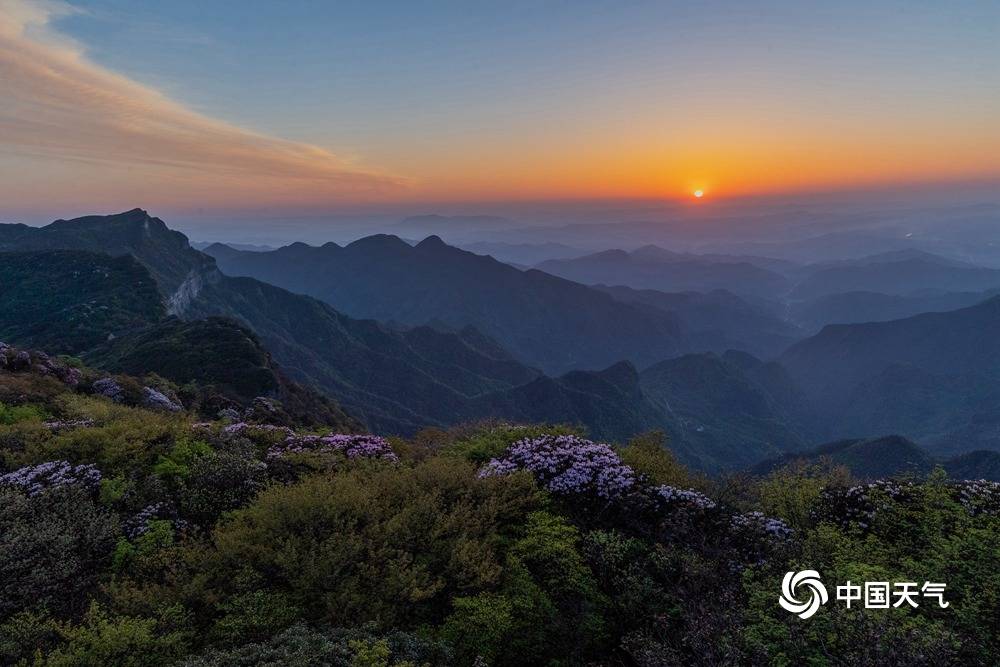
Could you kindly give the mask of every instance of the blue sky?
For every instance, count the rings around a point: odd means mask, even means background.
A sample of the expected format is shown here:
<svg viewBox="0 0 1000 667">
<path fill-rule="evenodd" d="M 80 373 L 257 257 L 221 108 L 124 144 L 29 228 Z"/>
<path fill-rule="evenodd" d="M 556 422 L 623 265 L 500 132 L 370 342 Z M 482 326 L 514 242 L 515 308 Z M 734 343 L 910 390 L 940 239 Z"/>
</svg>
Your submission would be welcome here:
<svg viewBox="0 0 1000 667">
<path fill-rule="evenodd" d="M 73 41 L 87 67 L 123 78 L 196 114 L 283 144 L 281 150 L 326 151 L 324 170 L 375 177 L 372 193 L 344 195 L 339 185 L 307 200 L 310 210 L 373 202 L 529 199 L 576 197 L 679 197 L 701 188 L 713 197 L 932 181 L 993 180 L 1000 171 L 1000 2 L 527 2 L 288 2 L 74 0 L 69 3 L 5 0 L 14 5 L 57 7 L 38 21 L 49 37 Z M 57 184 L 83 177 L 109 206 L 124 172 L 137 173 L 127 153 L 129 146 L 164 147 L 164 142 L 115 139 L 89 127 L 75 136 L 99 136 L 119 149 L 102 182 L 91 167 L 85 175 L 71 173 L 67 160 L 46 165 L 33 133 L 16 142 L 25 158 L 0 158 L 0 173 L 44 175 Z M 212 155 L 198 172 L 203 184 L 185 184 L 175 165 L 198 166 L 199 155 L 166 160 L 175 169 L 163 178 L 175 201 L 189 207 L 223 207 L 237 188 L 230 169 L 222 174 L 228 185 L 208 197 L 203 186 L 222 158 Z M 275 203 L 303 197 L 300 187 L 245 182 L 256 195 L 276 187 Z M 93 206 L 67 188 L 66 202 Z M 82 147 L 68 158 L 94 160 Z M 276 167 L 268 157 L 266 175 L 274 181 Z"/>
</svg>

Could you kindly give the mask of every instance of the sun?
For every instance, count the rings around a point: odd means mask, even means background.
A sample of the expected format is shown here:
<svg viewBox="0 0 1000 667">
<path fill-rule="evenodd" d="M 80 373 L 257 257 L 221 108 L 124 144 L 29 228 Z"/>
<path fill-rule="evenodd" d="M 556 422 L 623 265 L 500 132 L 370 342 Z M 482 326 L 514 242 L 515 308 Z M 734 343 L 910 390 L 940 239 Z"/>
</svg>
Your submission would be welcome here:
<svg viewBox="0 0 1000 667">
<path fill-rule="evenodd" d="M 696 198 L 702 198 L 705 194 L 703 190 L 699 189 L 697 189 L 693 191 L 693 196 Z"/>
</svg>

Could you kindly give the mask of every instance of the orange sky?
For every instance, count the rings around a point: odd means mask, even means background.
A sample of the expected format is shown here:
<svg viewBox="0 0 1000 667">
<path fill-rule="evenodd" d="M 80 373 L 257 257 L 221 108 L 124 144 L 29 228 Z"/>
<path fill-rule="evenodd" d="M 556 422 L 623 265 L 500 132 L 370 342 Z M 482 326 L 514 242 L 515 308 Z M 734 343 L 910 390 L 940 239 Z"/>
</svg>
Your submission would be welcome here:
<svg viewBox="0 0 1000 667">
<path fill-rule="evenodd" d="M 87 12 L 72 4 L 26 0 L 0 0 L 0 67 L 6 99 L 0 113 L 0 192 L 5 216 L 35 209 L 71 214 L 139 206 L 203 208 L 294 206 L 312 209 L 358 203 L 613 198 L 688 198 L 696 188 L 706 191 L 706 200 L 739 196 L 924 182 L 1000 180 L 1000 84 L 996 71 L 983 66 L 998 49 L 978 33 L 938 35 L 932 16 L 918 26 L 929 46 L 953 48 L 901 54 L 915 36 L 885 37 L 882 51 L 853 53 L 872 46 L 868 35 L 823 45 L 842 51 L 831 55 L 790 41 L 787 47 L 813 59 L 807 63 L 780 57 L 787 42 L 724 42 L 715 34 L 711 50 L 694 43 L 683 53 L 658 52 L 655 40 L 616 64 L 613 50 L 584 67 L 559 64 L 507 67 L 510 81 L 464 78 L 463 88 L 418 91 L 436 101 L 427 107 L 393 105 L 406 94 L 406 81 L 374 90 L 368 116 L 349 109 L 357 100 L 307 115 L 310 105 L 258 94 L 259 109 L 215 99 L 215 105 L 185 103 L 183 81 L 162 89 L 137 73 L 118 71 L 93 59 L 85 42 L 65 31 L 60 21 Z M 440 62 L 422 75 L 443 81 Z M 521 95 L 504 95 L 504 85 L 520 85 Z M 253 96 L 253 84 L 234 91 Z M 212 91 L 187 91 L 213 100 Z M 294 68 L 273 74 L 295 78 Z"/>
</svg>

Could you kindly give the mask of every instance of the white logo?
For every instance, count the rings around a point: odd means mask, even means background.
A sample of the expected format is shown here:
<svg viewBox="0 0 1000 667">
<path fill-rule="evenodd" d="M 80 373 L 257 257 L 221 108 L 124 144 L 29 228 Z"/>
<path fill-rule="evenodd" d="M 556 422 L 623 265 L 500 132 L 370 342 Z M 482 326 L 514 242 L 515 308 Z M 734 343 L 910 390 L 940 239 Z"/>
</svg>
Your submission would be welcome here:
<svg viewBox="0 0 1000 667">
<path fill-rule="evenodd" d="M 778 603 L 786 610 L 796 614 L 804 620 L 814 615 L 821 605 L 826 604 L 828 600 L 828 594 L 818 572 L 814 570 L 806 570 L 798 572 L 787 572 L 782 581 L 782 592 Z M 809 593 L 809 598 L 805 601 L 801 601 L 795 596 L 796 590 L 801 586 L 807 588 Z"/>
</svg>

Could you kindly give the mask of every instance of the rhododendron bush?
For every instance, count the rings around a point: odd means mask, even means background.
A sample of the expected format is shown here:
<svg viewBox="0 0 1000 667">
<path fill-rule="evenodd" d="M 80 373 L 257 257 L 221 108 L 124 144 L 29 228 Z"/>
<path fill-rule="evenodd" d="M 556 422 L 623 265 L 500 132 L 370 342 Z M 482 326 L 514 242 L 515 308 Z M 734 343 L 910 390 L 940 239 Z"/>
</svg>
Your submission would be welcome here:
<svg viewBox="0 0 1000 667">
<path fill-rule="evenodd" d="M 123 656 L 142 656 L 143 664 L 220 665 L 620 665 L 827 664 L 828 651 L 856 664 L 991 665 L 1000 660 L 1000 483 L 948 479 L 939 471 L 924 479 L 855 480 L 836 469 L 783 469 L 764 477 L 704 477 L 680 465 L 654 433 L 625 444 L 593 441 L 573 428 L 497 422 L 424 432 L 408 440 L 289 425 L 271 418 L 279 409 L 223 410 L 209 421 L 168 405 L 170 393 L 142 393 L 143 384 L 119 376 L 70 383 L 47 369 L 47 392 L 57 385 L 56 396 L 4 406 L 0 427 L 0 664 L 125 664 Z M 863 576 L 945 578 L 950 609 L 841 610 L 827 604 L 807 623 L 776 604 L 784 574 L 814 568 L 828 581 L 859 581 Z M 8 365 L 20 368 L 43 362 L 7 354 Z"/>
</svg>

